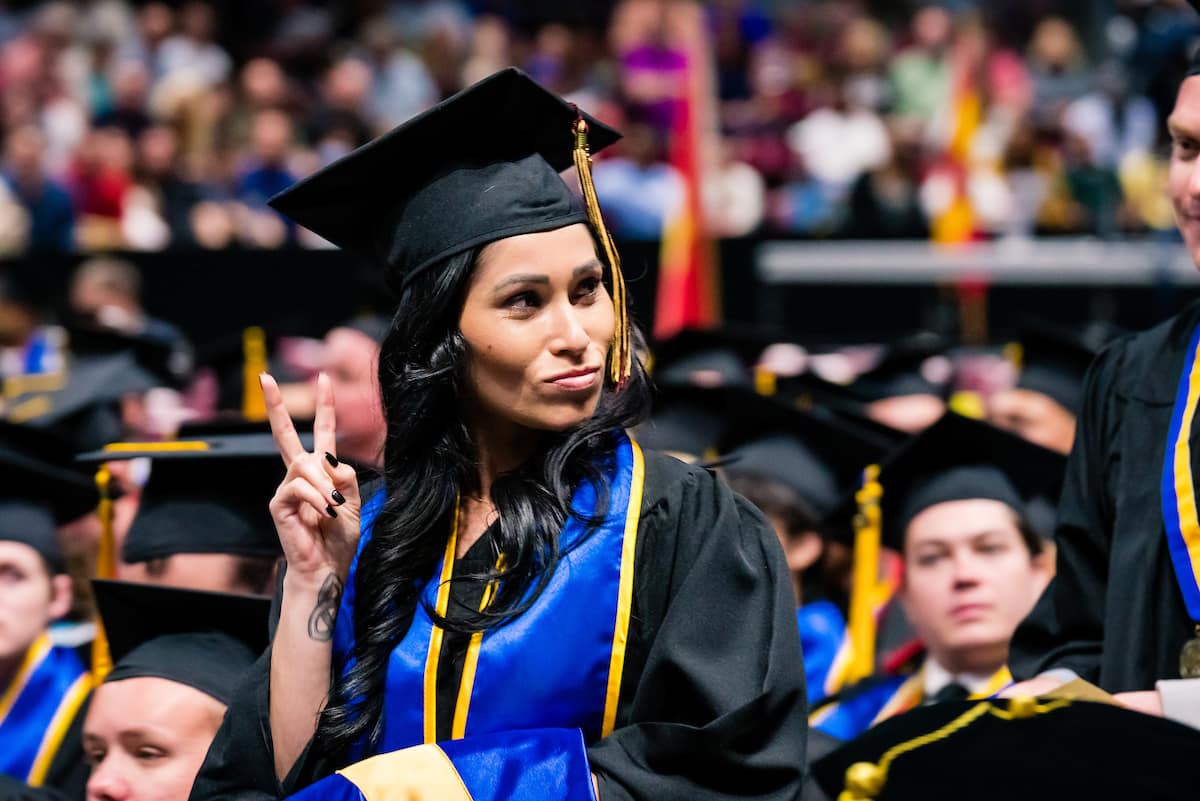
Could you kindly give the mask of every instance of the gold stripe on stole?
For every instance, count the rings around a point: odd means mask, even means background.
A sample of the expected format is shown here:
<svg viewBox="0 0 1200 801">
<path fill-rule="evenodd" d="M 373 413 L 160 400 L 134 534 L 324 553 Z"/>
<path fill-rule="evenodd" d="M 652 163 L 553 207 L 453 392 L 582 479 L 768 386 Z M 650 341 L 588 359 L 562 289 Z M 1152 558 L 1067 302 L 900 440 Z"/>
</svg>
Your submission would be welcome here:
<svg viewBox="0 0 1200 801">
<path fill-rule="evenodd" d="M 90 674 L 85 673 L 77 678 L 66 693 L 49 726 L 27 778 L 27 783 L 34 787 L 40 787 L 45 780 L 48 770 L 79 710 L 92 688 L 92 680 Z"/>
<path fill-rule="evenodd" d="M 601 733 L 602 737 L 611 734 L 615 726 L 631 614 L 637 534 L 640 518 L 644 481 L 644 457 L 639 445 L 630 437 L 633 461 L 632 472 L 622 550 L 619 585 L 618 604 L 611 656 L 605 707 Z"/>
<path fill-rule="evenodd" d="M 1200 521 L 1194 487 L 1190 451 L 1190 435 L 1200 393 L 1200 357 L 1193 362 L 1190 370 L 1187 397 L 1174 448 L 1174 477 L 1176 503 L 1181 536 L 1186 544 L 1194 576 L 1200 579 Z"/>
<path fill-rule="evenodd" d="M 979 700 L 989 698 L 998 692 L 1009 684 L 1013 682 L 1013 677 L 1007 667 L 1001 667 L 989 680 L 983 688 L 969 697 L 969 700 Z"/>
<path fill-rule="evenodd" d="M 465 729 L 476 670 L 483 636 L 483 631 L 472 633 L 465 657 L 456 704 L 452 727 L 451 739 L 462 739 L 465 735 Z M 489 607 L 498 589 L 498 580 L 492 580 L 485 588 L 479 609 L 481 613 Z M 504 554 L 500 554 L 496 563 L 496 571 L 504 571 L 507 561 Z"/>
<path fill-rule="evenodd" d="M 42 663 L 51 650 L 51 643 L 48 633 L 44 632 L 28 649 L 21 665 L 16 675 L 8 687 L 0 698 L 0 722 L 3 722 L 31 677 Z"/>
<path fill-rule="evenodd" d="M 425 744 L 375 756 L 336 772 L 355 786 L 367 801 L 472 801 L 471 795 L 450 760 L 440 748 L 433 744 Z"/>
<path fill-rule="evenodd" d="M 437 709 L 437 681 L 438 665 L 443 639 L 443 630 L 435 623 L 432 627 L 429 649 L 424 674 L 424 740 L 428 745 L 437 741 L 436 713 Z M 459 516 L 459 501 L 456 497 L 451 532 L 445 552 L 435 608 L 438 615 L 444 618 L 447 613 L 451 587 L 449 582 L 452 576 L 455 558 Z"/>
</svg>

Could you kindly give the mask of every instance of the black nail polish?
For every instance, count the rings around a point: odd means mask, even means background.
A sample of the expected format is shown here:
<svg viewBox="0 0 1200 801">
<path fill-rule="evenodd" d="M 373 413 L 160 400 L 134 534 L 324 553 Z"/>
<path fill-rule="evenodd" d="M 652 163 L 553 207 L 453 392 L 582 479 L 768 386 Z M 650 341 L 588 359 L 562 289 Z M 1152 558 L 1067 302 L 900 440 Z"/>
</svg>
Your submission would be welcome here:
<svg viewBox="0 0 1200 801">
<path fill-rule="evenodd" d="M 332 491 L 331 496 L 335 503 L 339 505 L 342 505 L 346 503 L 346 498 L 336 489 Z"/>
<path fill-rule="evenodd" d="M 335 456 L 328 452 L 325 452 L 325 457 L 328 463 L 335 468 L 339 466 L 339 460 Z"/>
<path fill-rule="evenodd" d="M 338 515 L 335 509 L 332 506 L 328 505 L 326 507 L 326 511 L 331 518 L 337 518 Z"/>
</svg>

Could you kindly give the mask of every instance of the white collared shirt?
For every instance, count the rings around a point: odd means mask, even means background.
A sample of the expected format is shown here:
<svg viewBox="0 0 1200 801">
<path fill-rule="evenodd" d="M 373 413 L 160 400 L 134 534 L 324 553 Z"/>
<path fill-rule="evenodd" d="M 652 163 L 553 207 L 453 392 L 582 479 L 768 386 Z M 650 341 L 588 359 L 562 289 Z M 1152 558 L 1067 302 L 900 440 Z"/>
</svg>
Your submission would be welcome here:
<svg viewBox="0 0 1200 801">
<path fill-rule="evenodd" d="M 952 683 L 957 683 L 966 688 L 969 694 L 974 695 L 981 693 L 988 689 L 996 673 L 980 674 L 967 673 L 959 674 L 952 674 L 934 660 L 931 656 L 926 656 L 923 667 L 923 690 L 925 698 L 932 698 L 943 688 Z"/>
</svg>

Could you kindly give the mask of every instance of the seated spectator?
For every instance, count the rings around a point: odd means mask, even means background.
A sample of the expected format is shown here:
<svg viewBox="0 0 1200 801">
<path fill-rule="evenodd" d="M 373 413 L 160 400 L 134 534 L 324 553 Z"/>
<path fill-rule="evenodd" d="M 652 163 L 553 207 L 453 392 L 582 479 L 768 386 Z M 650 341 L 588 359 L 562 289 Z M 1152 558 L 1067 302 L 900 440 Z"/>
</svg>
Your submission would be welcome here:
<svg viewBox="0 0 1200 801">
<path fill-rule="evenodd" d="M 45 138 L 35 126 L 22 126 L 9 132 L 5 144 L 4 177 L 14 197 L 27 211 L 29 218 L 28 247 L 34 251 L 54 250 L 67 251 L 73 249 L 75 214 L 70 196 L 65 188 L 50 178 L 44 169 Z"/>
<path fill-rule="evenodd" d="M 615 236 L 638 240 L 660 240 L 665 225 L 677 212 L 683 202 L 685 189 L 682 177 L 673 167 L 663 162 L 664 149 L 660 135 L 650 125 L 635 123 L 625 127 L 625 137 L 619 144 L 621 155 L 599 161 L 594 169 L 594 180 L 598 194 L 604 198 L 604 210 Z"/>
</svg>

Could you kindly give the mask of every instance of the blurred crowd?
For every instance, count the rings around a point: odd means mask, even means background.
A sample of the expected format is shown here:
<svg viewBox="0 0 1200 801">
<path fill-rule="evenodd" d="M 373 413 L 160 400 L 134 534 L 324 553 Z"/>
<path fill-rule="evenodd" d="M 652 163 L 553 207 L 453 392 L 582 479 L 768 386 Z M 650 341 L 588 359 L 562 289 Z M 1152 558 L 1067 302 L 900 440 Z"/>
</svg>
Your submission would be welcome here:
<svg viewBox="0 0 1200 801">
<path fill-rule="evenodd" d="M 1105 236 L 1171 229 L 1171 211 L 1158 190 L 1165 170 L 1165 102 L 1156 87 L 1175 85 L 1200 28 L 1183 0 L 1119 3 L 1086 41 L 1078 21 L 1037 12 L 1017 36 L 995 25 L 996 3 L 949 3 L 889 14 L 857 0 L 728 0 L 702 5 L 702 19 L 677 12 L 691 4 L 658 0 L 624 0 L 594 14 L 568 9 L 537 15 L 514 4 L 444 0 L 338 3 L 265 0 L 245 3 L 90 1 L 0 4 L 0 132 L 4 138 L 0 191 L 0 253 L 81 250 L 325 246 L 318 238 L 289 225 L 265 205 L 272 194 L 499 67 L 512 64 L 626 132 L 622 143 L 596 165 L 596 181 L 616 236 L 654 241 L 682 202 L 687 175 L 671 164 L 682 91 L 698 40 L 706 43 L 712 101 L 703 162 L 706 221 L 713 236 L 928 237 L 956 203 L 965 204 L 967 236 L 1090 234 Z"/>
</svg>

